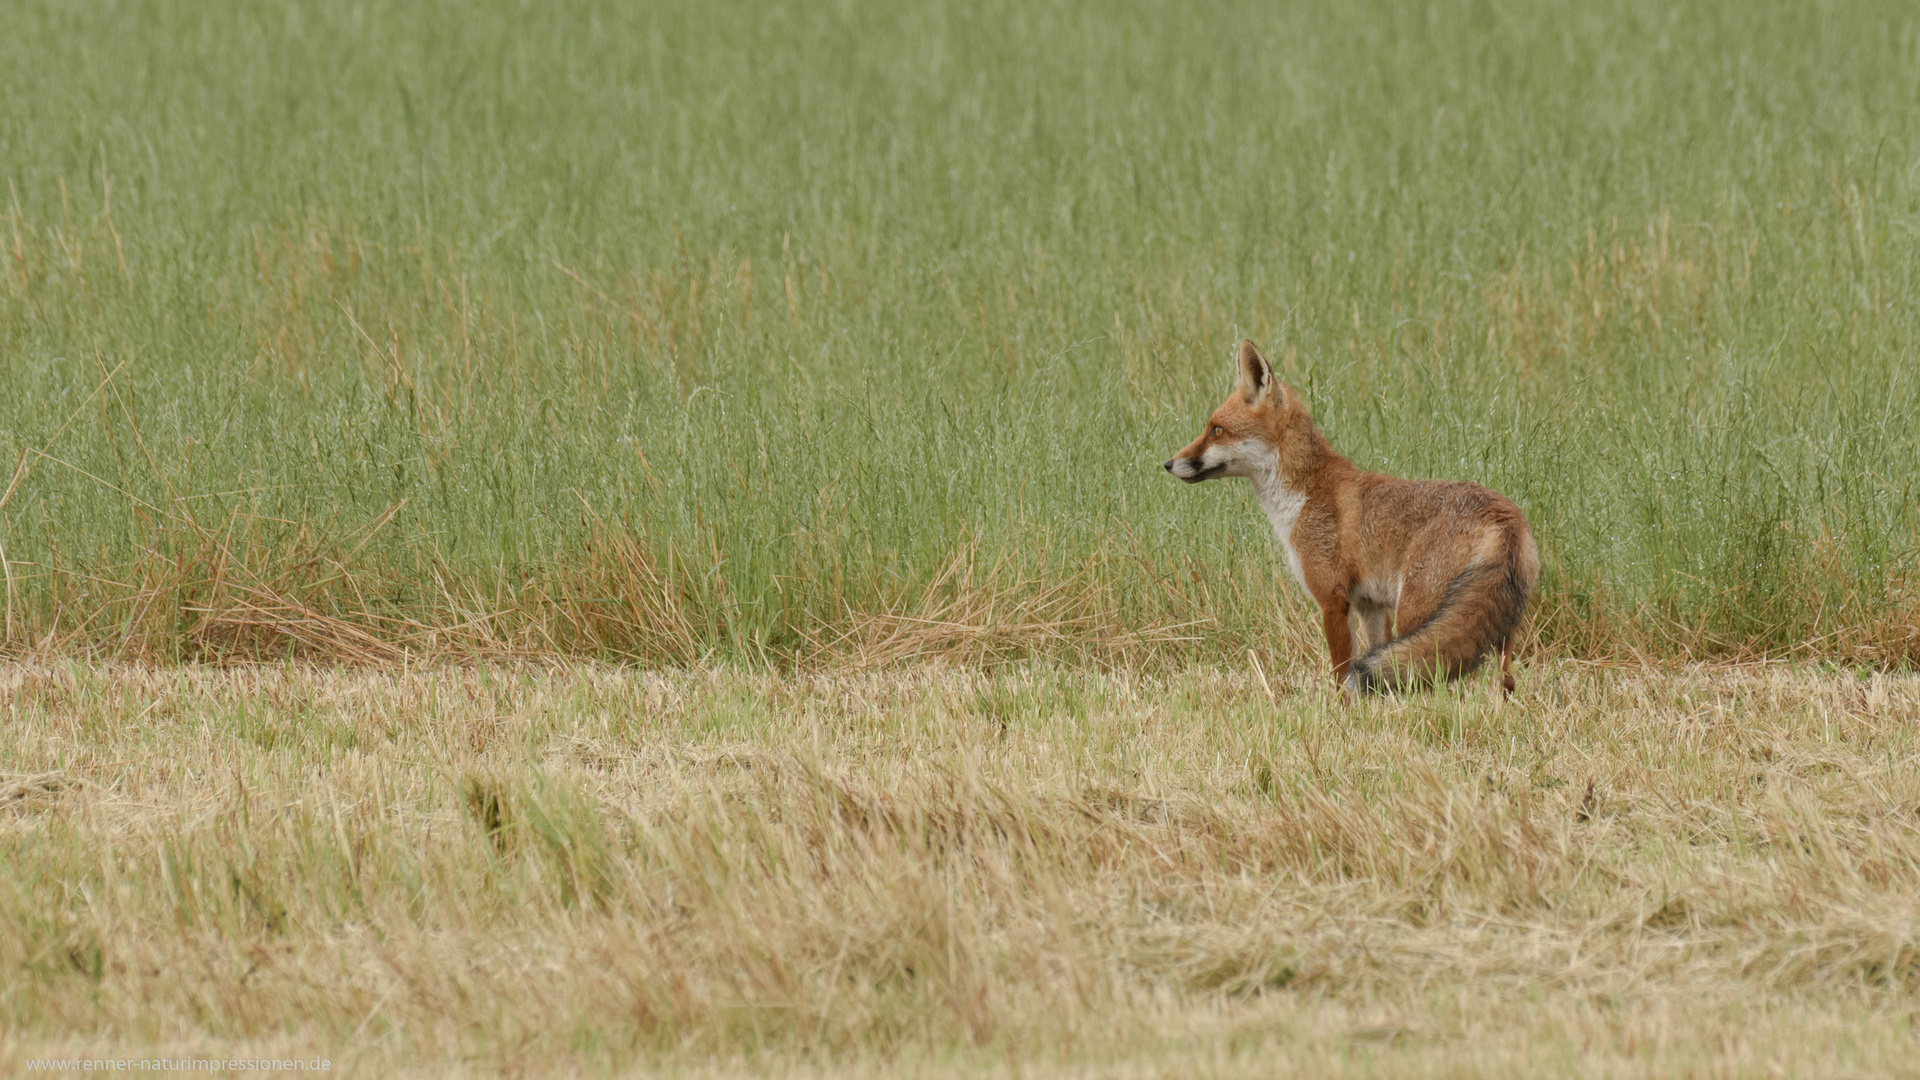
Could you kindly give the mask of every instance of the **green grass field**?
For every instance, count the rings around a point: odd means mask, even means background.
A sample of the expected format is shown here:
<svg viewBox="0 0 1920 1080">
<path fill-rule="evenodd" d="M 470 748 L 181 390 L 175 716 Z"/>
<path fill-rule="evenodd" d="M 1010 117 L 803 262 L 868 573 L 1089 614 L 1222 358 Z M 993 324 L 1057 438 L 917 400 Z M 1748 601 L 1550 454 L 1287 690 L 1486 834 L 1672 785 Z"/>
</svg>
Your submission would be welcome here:
<svg viewBox="0 0 1920 1080">
<path fill-rule="evenodd" d="M 781 5 L 21 4 L 0 36 L 0 170 L 8 184 L 0 304 L 0 511 L 9 649 L 168 658 L 570 654 L 664 662 L 914 656 L 1213 661 L 1264 643 L 1296 614 L 1274 545 L 1242 485 L 1184 489 L 1158 469 L 1224 392 L 1238 335 L 1269 348 L 1340 448 L 1370 468 L 1489 483 L 1529 512 L 1548 562 L 1534 627 L 1556 656 L 1812 655 L 1862 663 L 1912 663 L 1918 645 L 1914 318 L 1920 287 L 1920 21 L 1900 3 L 1654 5 L 1654 3 Z"/>
<path fill-rule="evenodd" d="M 328 1057 L 342 1075 L 1637 1077 L 1898 1075 L 1913 1068 L 1920 936 L 1920 8 L 1889 2 L 1028 3 L 16 3 L 0 12 L 0 1080 L 47 1058 Z M 1367 468 L 1488 483 L 1529 514 L 1546 563 L 1510 703 L 1482 676 L 1430 694 L 1355 703 L 1334 692 L 1316 622 L 1244 484 L 1179 485 L 1160 470 L 1227 390 L 1238 339 L 1259 341 L 1341 449 Z"/>
</svg>

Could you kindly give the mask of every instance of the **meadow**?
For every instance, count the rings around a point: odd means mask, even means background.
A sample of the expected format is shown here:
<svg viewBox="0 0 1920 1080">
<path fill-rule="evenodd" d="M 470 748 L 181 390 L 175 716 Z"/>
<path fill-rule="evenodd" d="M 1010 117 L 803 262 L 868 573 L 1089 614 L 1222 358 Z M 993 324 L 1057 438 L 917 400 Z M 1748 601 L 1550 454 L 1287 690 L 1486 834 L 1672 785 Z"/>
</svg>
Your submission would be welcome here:
<svg viewBox="0 0 1920 1080">
<path fill-rule="evenodd" d="M 0 22 L 0 970 L 0 1077 L 44 1056 L 324 1055 L 346 1075 L 1880 1075 L 1910 1069 L 1920 961 L 1920 448 L 1920 12 L 1897 2 L 1357 2 L 467 3 L 22 0 Z M 1160 470 L 1226 392 L 1239 338 L 1256 339 L 1341 450 L 1367 468 L 1492 485 L 1529 514 L 1545 561 L 1509 704 L 1481 676 L 1434 694 L 1355 704 L 1333 693 L 1314 621 L 1244 485 L 1179 485 Z"/>
<path fill-rule="evenodd" d="M 0 169 L 9 185 L 0 294 L 0 509 L 10 650 L 168 660 L 575 656 L 657 663 L 1029 658 L 1180 664 L 1238 656 L 1271 632 L 1281 563 L 1243 489 L 1182 489 L 1158 470 L 1224 392 L 1239 335 L 1269 348 L 1339 447 L 1366 467 L 1494 485 L 1530 513 L 1547 561 L 1535 637 L 1555 655 L 1688 658 L 1782 656 L 1903 665 L 1916 659 L 1914 322 L 1920 193 L 1920 28 L 1903 4 L 1236 4 L 454 5 L 449 4 L 21 5 L 0 45 Z"/>
</svg>

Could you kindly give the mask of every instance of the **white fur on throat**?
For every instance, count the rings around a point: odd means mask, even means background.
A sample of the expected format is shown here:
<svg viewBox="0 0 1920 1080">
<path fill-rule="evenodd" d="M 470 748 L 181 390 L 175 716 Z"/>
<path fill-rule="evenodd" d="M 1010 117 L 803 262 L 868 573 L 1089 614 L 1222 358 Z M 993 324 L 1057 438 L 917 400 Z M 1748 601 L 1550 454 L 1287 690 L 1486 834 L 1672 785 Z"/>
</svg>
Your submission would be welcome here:
<svg viewBox="0 0 1920 1080">
<path fill-rule="evenodd" d="M 1302 588 L 1306 588 L 1301 562 L 1290 535 L 1307 498 L 1306 492 L 1289 489 L 1279 474 L 1276 460 L 1275 467 L 1258 472 L 1250 478 L 1256 497 L 1267 516 L 1283 549 L 1288 568 Z"/>
<path fill-rule="evenodd" d="M 1203 469 L 1221 469 L 1220 475 L 1246 477 L 1250 479 L 1256 496 L 1268 518 L 1283 549 L 1289 570 L 1304 589 L 1306 585 L 1300 560 L 1292 541 L 1291 533 L 1307 498 L 1306 493 L 1289 488 L 1280 474 L 1278 451 L 1263 439 L 1255 437 L 1231 443 L 1215 443 L 1203 453 L 1200 465 Z"/>
</svg>

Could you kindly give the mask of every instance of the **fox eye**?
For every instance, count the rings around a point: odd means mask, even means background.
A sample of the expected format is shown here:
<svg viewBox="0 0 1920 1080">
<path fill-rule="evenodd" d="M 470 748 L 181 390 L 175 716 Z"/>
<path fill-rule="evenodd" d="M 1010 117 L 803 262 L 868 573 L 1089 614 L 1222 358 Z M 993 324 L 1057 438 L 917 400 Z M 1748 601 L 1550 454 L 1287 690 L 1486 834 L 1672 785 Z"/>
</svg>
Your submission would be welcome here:
<svg viewBox="0 0 1920 1080">
<path fill-rule="evenodd" d="M 1223 429 L 1218 426 L 1214 426 L 1211 430 L 1210 436 L 1217 438 L 1223 434 Z"/>
</svg>

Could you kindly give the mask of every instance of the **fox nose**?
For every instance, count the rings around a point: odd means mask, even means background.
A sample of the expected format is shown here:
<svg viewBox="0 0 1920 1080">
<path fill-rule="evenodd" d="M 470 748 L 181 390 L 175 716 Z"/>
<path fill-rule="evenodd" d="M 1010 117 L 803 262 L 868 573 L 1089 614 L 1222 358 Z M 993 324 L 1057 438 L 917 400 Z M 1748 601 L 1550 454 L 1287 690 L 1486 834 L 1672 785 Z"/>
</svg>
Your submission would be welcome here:
<svg viewBox="0 0 1920 1080">
<path fill-rule="evenodd" d="M 1172 472 L 1175 462 L 1172 458 L 1163 463 L 1163 468 L 1168 471 Z"/>
</svg>

